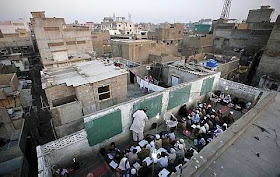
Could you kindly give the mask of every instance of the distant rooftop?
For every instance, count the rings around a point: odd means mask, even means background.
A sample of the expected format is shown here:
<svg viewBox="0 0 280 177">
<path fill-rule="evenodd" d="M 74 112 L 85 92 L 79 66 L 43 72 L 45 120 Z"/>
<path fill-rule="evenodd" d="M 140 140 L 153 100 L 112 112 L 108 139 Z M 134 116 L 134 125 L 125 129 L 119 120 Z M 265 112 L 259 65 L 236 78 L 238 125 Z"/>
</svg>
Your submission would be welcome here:
<svg viewBox="0 0 280 177">
<path fill-rule="evenodd" d="M 152 43 L 156 41 L 148 40 L 143 40 L 145 39 L 141 40 L 136 40 L 124 39 L 122 40 L 114 40 L 112 41 L 116 41 L 124 43 Z"/>
<path fill-rule="evenodd" d="M 74 87 L 90 83 L 94 83 L 103 80 L 122 75 L 128 73 L 125 71 L 120 69 L 116 69 L 112 62 L 108 63 L 103 61 L 104 60 L 94 60 L 88 62 L 82 63 L 75 66 L 68 67 L 62 68 L 47 69 L 45 70 L 41 73 L 43 85 L 43 89 L 44 87 L 45 89 L 47 81 L 53 85 L 56 85 L 65 84 L 68 86 L 72 86 Z"/>
</svg>

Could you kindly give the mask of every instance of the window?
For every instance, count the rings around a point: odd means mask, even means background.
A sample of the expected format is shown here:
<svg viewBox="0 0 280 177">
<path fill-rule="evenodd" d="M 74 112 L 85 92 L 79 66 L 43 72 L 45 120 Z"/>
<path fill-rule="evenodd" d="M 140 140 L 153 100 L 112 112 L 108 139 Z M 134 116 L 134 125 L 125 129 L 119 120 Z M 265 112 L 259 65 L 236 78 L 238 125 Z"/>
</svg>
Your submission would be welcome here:
<svg viewBox="0 0 280 177">
<path fill-rule="evenodd" d="M 59 31 L 59 27 L 44 27 L 44 30 L 47 31 Z"/>
<path fill-rule="evenodd" d="M 100 87 L 98 89 L 99 100 L 102 101 L 100 100 L 105 100 L 111 98 L 111 95 L 110 86 L 108 85 Z"/>
<path fill-rule="evenodd" d="M 59 106 L 69 103 L 73 102 L 77 100 L 76 95 L 72 95 L 70 96 L 58 99 L 52 100 L 53 107 Z"/>
<path fill-rule="evenodd" d="M 179 31 L 178 34 L 181 34 L 181 31 Z"/>
<path fill-rule="evenodd" d="M 77 41 L 77 44 L 85 44 L 87 42 L 85 41 Z"/>
<path fill-rule="evenodd" d="M 48 43 L 49 48 L 50 47 L 59 46 L 63 46 L 64 44 L 64 42 L 58 42 L 54 43 Z"/>
<path fill-rule="evenodd" d="M 76 41 L 68 41 L 67 40 L 66 45 L 76 45 Z"/>
<path fill-rule="evenodd" d="M 132 25 L 129 26 L 132 27 Z"/>
</svg>

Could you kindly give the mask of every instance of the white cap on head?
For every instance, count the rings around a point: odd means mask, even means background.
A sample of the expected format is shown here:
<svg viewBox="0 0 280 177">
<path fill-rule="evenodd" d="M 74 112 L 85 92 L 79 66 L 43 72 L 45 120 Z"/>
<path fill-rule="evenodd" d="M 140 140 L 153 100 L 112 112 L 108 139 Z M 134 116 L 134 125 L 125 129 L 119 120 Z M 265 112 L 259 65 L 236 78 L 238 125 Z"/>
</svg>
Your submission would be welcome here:
<svg viewBox="0 0 280 177">
<path fill-rule="evenodd" d="M 208 114 L 207 113 L 206 117 L 210 118 L 210 115 Z"/>
<path fill-rule="evenodd" d="M 171 148 L 170 151 L 172 154 L 176 153 L 176 150 L 173 148 Z"/>
<path fill-rule="evenodd" d="M 179 142 L 183 144 L 184 143 L 184 139 L 180 139 Z"/>
<path fill-rule="evenodd" d="M 146 147 L 146 149 L 151 149 L 151 145 L 149 144 L 147 144 Z"/>
<path fill-rule="evenodd" d="M 199 110 L 196 110 L 196 113 L 199 113 Z"/>
<path fill-rule="evenodd" d="M 131 170 L 131 174 L 134 175 L 136 174 L 136 169 L 132 168 Z"/>
<path fill-rule="evenodd" d="M 212 109 L 212 112 L 216 112 L 216 110 L 214 109 Z"/>
<path fill-rule="evenodd" d="M 196 128 L 196 125 L 195 126 L 194 124 L 190 126 L 194 129 Z"/>
<path fill-rule="evenodd" d="M 178 147 L 180 150 L 183 149 L 183 144 L 179 144 Z"/>
<path fill-rule="evenodd" d="M 188 119 L 191 119 L 190 115 L 189 117 L 188 115 Z"/>
<path fill-rule="evenodd" d="M 154 141 L 151 141 L 150 143 L 151 147 L 155 147 L 155 145 Z"/>
<path fill-rule="evenodd" d="M 210 104 L 206 107 L 208 108 L 211 108 L 212 106 Z"/>
<path fill-rule="evenodd" d="M 156 139 L 160 139 L 160 135 L 158 134 L 156 134 Z"/>
<path fill-rule="evenodd" d="M 211 118 L 215 118 L 215 115 L 211 115 Z"/>
<path fill-rule="evenodd" d="M 231 114 L 233 114 L 233 111 L 228 112 Z"/>
</svg>

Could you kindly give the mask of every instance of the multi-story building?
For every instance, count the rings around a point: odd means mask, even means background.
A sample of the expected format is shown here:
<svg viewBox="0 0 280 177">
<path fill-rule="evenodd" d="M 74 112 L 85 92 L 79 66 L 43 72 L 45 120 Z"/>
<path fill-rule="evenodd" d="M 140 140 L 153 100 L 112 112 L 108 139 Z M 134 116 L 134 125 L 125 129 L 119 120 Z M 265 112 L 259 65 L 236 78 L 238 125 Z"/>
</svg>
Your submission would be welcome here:
<svg viewBox="0 0 280 177">
<path fill-rule="evenodd" d="M 149 62 L 149 59 L 150 55 L 161 55 L 159 56 L 166 55 L 164 56 L 169 55 L 177 56 L 178 54 L 178 44 L 157 43 L 156 41 L 148 40 L 113 40 L 112 43 L 112 56 L 115 57 L 121 57 L 129 60 L 134 62 L 145 63 Z"/>
<path fill-rule="evenodd" d="M 28 23 L 21 19 L 18 20 L 1 22 L 0 23 L 0 57 L 0 63 L 3 67 L 18 68 L 20 72 L 21 71 L 28 71 L 29 67 L 28 56 L 29 58 L 30 54 L 34 53 L 34 49 L 33 44 L 31 38 L 31 34 L 29 28 Z"/>
<path fill-rule="evenodd" d="M 252 27 L 254 23 L 259 23 L 270 22 L 273 14 L 275 10 L 275 9 L 269 7 L 271 6 L 261 6 L 261 8 L 259 9 L 254 9 L 249 11 L 248 16 L 246 22 L 248 24 L 248 28 L 250 28 Z"/>
<path fill-rule="evenodd" d="M 82 128 L 83 121 L 82 117 L 86 115 L 119 103 L 126 100 L 127 90 L 127 72 L 119 69 L 112 65 L 112 62 L 108 63 L 107 61 L 97 60 L 93 60 L 88 62 L 79 64 L 73 67 L 72 66 L 61 68 L 52 68 L 43 70 L 41 75 L 42 79 L 42 86 L 45 91 L 48 102 L 52 113 L 54 126 L 55 126 L 56 132 L 60 137 L 76 131 Z"/>
<path fill-rule="evenodd" d="M 268 18 L 265 12 L 263 19 L 267 19 L 262 21 L 253 20 L 253 15 L 248 15 L 247 23 L 240 23 L 232 22 L 227 20 L 221 19 L 215 22 L 214 27 L 214 37 L 215 35 L 214 44 L 214 52 L 222 53 L 226 52 L 230 53 L 234 53 L 234 50 L 240 50 L 244 49 L 247 53 L 251 53 L 252 55 L 260 50 L 266 46 L 268 40 L 273 27 L 274 23 L 270 22 L 270 18 Z M 271 12 L 269 16 L 270 17 L 274 9 L 271 9 L 267 12 Z M 249 14 L 254 12 L 255 10 L 249 12 Z M 259 20 L 263 18 L 258 17 Z"/>
<path fill-rule="evenodd" d="M 205 53 L 212 52 L 213 46 L 214 36 L 211 34 L 206 35 L 202 35 L 196 34 L 198 35 L 185 35 L 182 41 L 182 45 L 181 52 L 182 55 L 188 57 L 195 54 L 202 53 L 207 52 Z"/>
<path fill-rule="evenodd" d="M 160 27 L 155 29 L 155 31 L 149 31 L 148 34 L 148 38 L 152 40 L 157 40 L 155 41 L 160 42 L 169 43 L 169 44 L 181 42 L 183 38 L 184 25 L 179 23 L 172 24 L 166 23 L 165 23 L 160 26 Z"/>
<path fill-rule="evenodd" d="M 90 32 L 92 36 L 92 40 L 93 50 L 96 52 L 97 56 L 97 57 L 106 56 L 110 56 L 112 52 L 111 47 L 111 43 L 109 30 L 103 30 L 105 31 L 98 30 Z"/>
<path fill-rule="evenodd" d="M 32 16 L 31 21 L 32 26 L 36 38 L 36 42 L 40 53 L 42 62 L 44 67 L 48 68 L 53 67 L 61 67 L 90 60 L 90 56 L 89 54 L 93 51 L 92 44 L 91 30 L 87 26 L 73 25 L 66 25 L 64 18 L 49 18 L 45 17 L 45 12 L 43 11 L 41 12 L 31 12 Z"/>
<path fill-rule="evenodd" d="M 277 90 L 280 91 L 280 72 L 279 68 L 280 62 L 280 51 L 279 47 L 280 39 L 280 15 L 279 15 L 272 31 L 265 50 L 264 51 L 259 61 L 258 67 L 256 73 L 256 79 L 255 77 L 256 82 L 260 81 L 260 78 L 262 78 L 262 83 L 259 84 L 260 88 L 261 87 Z M 258 62 L 258 58 L 256 58 L 256 62 Z M 256 68 L 252 68 L 253 70 Z"/>
<path fill-rule="evenodd" d="M 126 20 L 125 17 L 104 17 L 103 22 L 101 22 L 101 29 L 104 30 L 109 30 L 110 35 L 132 35 L 136 34 L 136 32 L 134 24 L 131 20 Z"/>
</svg>

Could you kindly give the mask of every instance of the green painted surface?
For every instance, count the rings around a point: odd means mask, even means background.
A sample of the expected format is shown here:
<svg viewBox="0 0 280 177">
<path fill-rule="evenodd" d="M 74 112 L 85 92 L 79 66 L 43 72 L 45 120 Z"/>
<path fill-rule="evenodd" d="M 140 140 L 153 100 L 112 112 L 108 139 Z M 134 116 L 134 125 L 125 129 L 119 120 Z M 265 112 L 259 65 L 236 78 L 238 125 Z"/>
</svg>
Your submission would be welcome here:
<svg viewBox="0 0 280 177">
<path fill-rule="evenodd" d="M 149 119 L 154 117 L 158 114 L 161 114 L 162 108 L 162 94 L 160 95 L 153 97 L 138 101 L 139 102 L 134 103 L 133 108 L 133 114 L 136 110 L 140 109 L 143 109 L 144 107 L 148 107 L 147 115 Z"/>
<path fill-rule="evenodd" d="M 12 172 L 20 169 L 22 165 L 23 161 L 23 156 L 20 156 L 18 157 L 2 163 L 0 163 L 0 176 L 8 173 L 12 173 Z"/>
<path fill-rule="evenodd" d="M 203 83 L 201 89 L 200 95 L 203 96 L 201 95 L 206 95 L 207 93 L 212 91 L 212 89 L 214 81 L 214 77 L 210 78 L 207 78 L 203 80 Z"/>
<path fill-rule="evenodd" d="M 85 127 L 87 134 L 87 138 L 90 146 L 93 146 L 116 135 L 121 133 L 122 131 L 121 111 L 120 109 L 100 117 L 91 121 L 85 123 Z"/>
<path fill-rule="evenodd" d="M 184 87 L 170 92 L 169 94 L 168 109 L 169 110 L 185 103 L 189 101 L 191 86 L 192 85 L 188 85 Z"/>
<path fill-rule="evenodd" d="M 211 26 L 212 25 L 202 24 L 197 24 L 194 26 L 194 30 L 197 32 L 210 32 Z"/>
</svg>

